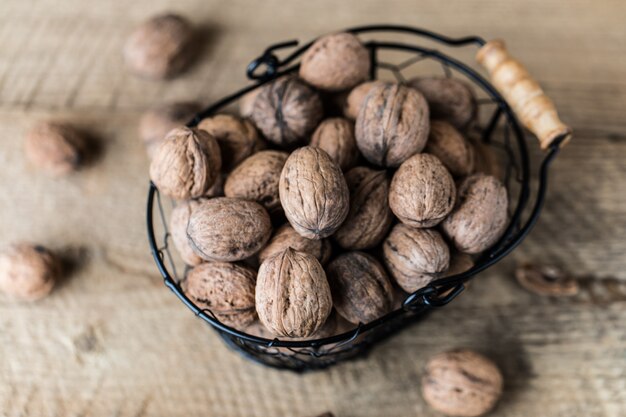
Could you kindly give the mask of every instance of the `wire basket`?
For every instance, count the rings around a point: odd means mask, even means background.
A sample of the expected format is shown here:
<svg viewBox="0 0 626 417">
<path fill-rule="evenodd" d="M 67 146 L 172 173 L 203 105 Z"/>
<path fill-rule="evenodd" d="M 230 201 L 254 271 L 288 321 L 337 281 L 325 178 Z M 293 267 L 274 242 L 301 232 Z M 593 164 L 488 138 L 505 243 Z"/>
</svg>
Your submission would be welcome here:
<svg viewBox="0 0 626 417">
<path fill-rule="evenodd" d="M 210 310 L 200 308 L 184 294 L 179 285 L 187 271 L 182 262 L 178 263 L 172 253 L 167 219 L 173 203 L 162 199 L 155 185 L 150 183 L 147 211 L 147 226 L 150 246 L 156 263 L 167 287 L 197 316 L 213 327 L 229 346 L 255 361 L 274 367 L 300 371 L 325 368 L 341 361 L 363 355 L 374 345 L 403 328 L 425 317 L 427 313 L 450 302 L 464 290 L 464 283 L 505 257 L 526 237 L 538 218 L 546 193 L 548 168 L 563 143 L 571 137 L 571 130 L 560 122 L 553 105 L 520 64 L 509 56 L 500 42 L 487 42 L 479 37 L 450 38 L 429 31 L 404 26 L 379 25 L 351 28 L 346 31 L 363 36 L 375 33 L 384 36 L 400 36 L 456 50 L 480 47 L 478 58 L 490 73 L 496 87 L 468 65 L 432 47 L 386 40 L 362 39 L 371 54 L 371 79 L 391 78 L 404 83 L 408 72 L 417 71 L 419 66 L 436 66 L 446 77 L 460 77 L 472 84 L 477 93 L 481 120 L 471 133 L 483 144 L 493 149 L 502 168 L 502 179 L 507 187 L 510 201 L 509 224 L 501 239 L 476 259 L 473 267 L 466 272 L 436 280 L 406 297 L 400 308 L 370 323 L 358 325 L 349 331 L 329 337 L 302 341 L 263 338 L 223 325 Z M 272 45 L 248 66 L 247 75 L 255 83 L 228 96 L 197 114 L 187 126 L 194 127 L 204 118 L 229 107 L 245 94 L 280 76 L 298 71 L 297 60 L 312 42 L 298 48 L 281 60 L 275 54 L 277 50 L 297 47 L 297 40 Z M 513 109 L 531 131 L 537 135 L 543 148 L 547 151 L 539 168 L 538 183 L 531 194 L 531 168 L 525 137 Z"/>
</svg>

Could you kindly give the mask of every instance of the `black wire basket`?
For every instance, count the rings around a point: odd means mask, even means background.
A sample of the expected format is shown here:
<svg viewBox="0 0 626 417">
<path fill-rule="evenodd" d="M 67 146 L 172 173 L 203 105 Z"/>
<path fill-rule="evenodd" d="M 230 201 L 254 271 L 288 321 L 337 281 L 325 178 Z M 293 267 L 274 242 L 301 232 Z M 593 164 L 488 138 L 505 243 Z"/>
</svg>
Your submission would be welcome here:
<svg viewBox="0 0 626 417">
<path fill-rule="evenodd" d="M 448 77 L 460 77 L 471 83 L 477 91 L 482 122 L 475 126 L 472 133 L 483 145 L 492 148 L 501 165 L 502 178 L 508 190 L 510 202 L 509 224 L 501 239 L 476 259 L 473 267 L 465 272 L 436 280 L 406 297 L 398 309 L 374 321 L 334 336 L 302 341 L 263 338 L 223 325 L 210 310 L 200 308 L 183 293 L 180 284 L 187 270 L 182 263 L 177 263 L 170 249 L 170 235 L 167 228 L 168 201 L 163 200 L 154 184 L 150 184 L 147 209 L 147 225 L 150 247 L 165 284 L 193 313 L 213 327 L 229 346 L 255 361 L 274 367 L 300 371 L 325 368 L 341 361 L 363 355 L 374 345 L 406 326 L 426 316 L 430 311 L 447 304 L 463 291 L 465 283 L 506 256 L 526 237 L 538 218 L 546 193 L 548 170 L 561 145 L 571 137 L 571 130 L 560 122 L 553 105 L 520 64 L 508 56 L 502 42 L 487 42 L 478 36 L 452 38 L 412 27 L 389 25 L 354 27 L 346 31 L 362 36 L 374 34 L 418 39 L 437 47 L 383 40 L 361 39 L 371 53 L 371 79 L 390 77 L 398 82 L 405 82 L 405 73 L 422 64 L 434 65 Z M 297 60 L 312 42 L 297 48 L 281 60 L 274 54 L 277 50 L 297 47 L 297 40 L 272 45 L 248 66 L 247 75 L 254 83 L 224 98 L 197 114 L 187 126 L 194 127 L 204 118 L 227 108 L 247 93 L 276 78 L 299 70 Z M 515 115 L 514 109 L 530 130 L 537 135 L 543 148 L 547 151 L 540 166 L 537 187 L 531 187 L 531 167 L 524 133 Z M 442 52 L 440 48 L 461 49 L 480 47 L 479 55 L 489 53 L 481 62 L 488 70 L 497 88 L 470 66 Z"/>
</svg>

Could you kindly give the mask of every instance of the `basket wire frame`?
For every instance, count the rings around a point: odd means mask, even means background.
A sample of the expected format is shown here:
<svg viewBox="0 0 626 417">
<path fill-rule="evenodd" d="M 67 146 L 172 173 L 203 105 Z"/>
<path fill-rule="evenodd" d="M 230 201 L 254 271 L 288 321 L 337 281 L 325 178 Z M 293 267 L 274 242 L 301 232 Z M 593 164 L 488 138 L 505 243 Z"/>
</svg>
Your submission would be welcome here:
<svg viewBox="0 0 626 417">
<path fill-rule="evenodd" d="M 476 259 L 474 267 L 463 273 L 439 279 L 407 296 L 400 308 L 370 323 L 360 324 L 350 331 L 320 339 L 304 340 L 268 339 L 248 334 L 225 325 L 208 309 L 200 308 L 182 292 L 180 284 L 186 275 L 188 267 L 177 266 L 171 250 L 167 208 L 154 184 L 150 184 L 147 212 L 147 224 L 149 241 L 155 261 L 167 287 L 171 289 L 186 306 L 215 329 L 229 346 L 251 359 L 269 366 L 299 371 L 325 368 L 341 361 L 363 355 L 374 345 L 405 327 L 423 318 L 433 309 L 447 304 L 463 291 L 465 282 L 497 262 L 509 253 L 523 240 L 537 220 L 546 192 L 548 167 L 558 152 L 560 141 L 556 141 L 549 149 L 540 167 L 536 194 L 533 207 L 525 211 L 530 198 L 530 164 L 524 135 L 511 109 L 494 87 L 468 66 L 437 50 L 404 43 L 368 41 L 364 43 L 369 49 L 372 63 L 371 79 L 381 78 L 386 71 L 399 83 L 406 83 L 405 71 L 431 59 L 438 62 L 444 75 L 450 77 L 459 74 L 479 87 L 485 97 L 478 98 L 479 113 L 491 115 L 484 127 L 475 127 L 473 133 L 478 135 L 483 143 L 499 151 L 504 170 L 503 179 L 509 193 L 510 223 L 499 242 Z M 291 65 L 312 43 L 305 44 L 280 61 L 274 51 L 297 46 L 296 40 L 273 45 L 249 65 L 247 72 L 249 78 L 258 81 L 223 99 L 196 115 L 187 126 L 196 126 L 199 121 L 231 104 L 248 92 L 280 76 L 297 71 L 298 64 Z M 420 29 L 403 26 L 378 25 L 347 29 L 351 33 L 386 32 L 403 33 L 419 36 L 449 46 L 459 47 L 468 45 L 481 46 L 486 42 L 479 37 L 451 38 Z M 406 57 L 397 64 L 380 58 L 381 53 L 389 50 L 405 53 Z M 164 233 L 158 242 L 154 228 L 154 213 Z M 259 74 L 259 68 L 266 70 Z"/>
</svg>

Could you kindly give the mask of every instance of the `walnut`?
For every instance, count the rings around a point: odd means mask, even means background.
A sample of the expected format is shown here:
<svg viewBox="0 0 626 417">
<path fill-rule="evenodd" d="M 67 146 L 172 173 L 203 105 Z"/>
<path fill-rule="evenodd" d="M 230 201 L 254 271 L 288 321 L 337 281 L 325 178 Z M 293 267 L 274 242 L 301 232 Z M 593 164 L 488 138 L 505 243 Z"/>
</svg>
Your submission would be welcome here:
<svg viewBox="0 0 626 417">
<path fill-rule="evenodd" d="M 329 285 L 324 271 L 318 260 L 312 255 L 289 248 L 284 251 L 268 258 L 261 265 L 257 276 L 256 293 L 256 307 L 260 321 L 272 332 L 280 336 L 295 337 L 309 337 L 323 326 L 332 310 L 332 300 Z"/>
<path fill-rule="evenodd" d="M 26 156 L 33 165 L 52 176 L 58 176 L 65 175 L 74 171 L 78 168 L 84 156 L 85 148 L 85 142 L 83 137 L 73 127 L 66 123 L 54 122 L 47 121 L 39 123 L 32 128 L 25 136 L 24 148 Z"/>
<path fill-rule="evenodd" d="M 331 245 L 329 241 L 325 239 L 316 240 L 303 237 L 294 230 L 288 223 L 278 228 L 266 246 L 259 253 L 259 261 L 262 262 L 279 252 L 281 252 L 290 247 L 293 249 L 313 255 L 321 264 L 325 264 L 331 256 Z"/>
<path fill-rule="evenodd" d="M 251 118 L 254 106 L 254 102 L 261 91 L 261 88 L 256 88 L 243 95 L 239 100 L 238 105 L 239 111 L 239 115 L 243 118 Z"/>
<path fill-rule="evenodd" d="M 376 80 L 363 82 L 352 89 L 347 97 L 343 111 L 345 117 L 351 120 L 356 120 L 358 115 L 367 95 L 371 90 L 375 86 L 384 83 L 382 81 Z"/>
<path fill-rule="evenodd" d="M 452 124 L 445 121 L 436 120 L 431 121 L 429 137 L 425 150 L 425 152 L 436 156 L 444 165 L 452 175 L 459 177 L 468 175 L 473 172 L 475 155 L 473 147 Z"/>
<path fill-rule="evenodd" d="M 326 269 L 333 299 L 334 306 L 338 313 L 353 324 L 368 323 L 390 312 L 394 301 L 394 291 L 391 283 L 382 265 L 373 257 L 362 252 L 350 252 L 343 254 L 331 261 Z"/>
<path fill-rule="evenodd" d="M 265 207 L 269 212 L 273 212 L 281 208 L 279 196 L 279 180 L 284 165 L 288 157 L 286 152 L 267 150 L 255 154 L 246 159 L 233 170 L 227 178 L 224 187 L 224 192 L 227 197 L 235 197 L 247 200 L 256 201 Z"/>
<path fill-rule="evenodd" d="M 30 301 L 35 301 L 43 298 L 50 293 L 61 272 L 61 262 L 48 250 L 42 246 L 25 243 L 19 243 L 11 246 L 0 255 L 0 291 L 17 300 Z"/>
<path fill-rule="evenodd" d="M 294 77 L 281 77 L 263 86 L 260 92 L 254 101 L 252 113 L 252 119 L 257 127 L 270 142 L 282 147 L 291 148 L 306 141 L 309 135 L 315 128 L 323 116 L 323 107 L 319 95 L 310 87 Z"/>
<path fill-rule="evenodd" d="M 373 87 L 367 95 L 356 120 L 356 139 L 358 148 L 366 159 L 373 164 L 386 167 L 396 167 L 416 153 L 421 152 L 427 142 L 429 127 L 429 110 L 425 99 L 418 91 L 402 85 L 389 83 L 381 83 Z"/>
<path fill-rule="evenodd" d="M 409 85 L 422 93 L 426 99 L 430 108 L 431 116 L 435 119 L 443 119 L 448 121 L 458 129 L 464 130 L 476 117 L 477 113 L 477 102 L 471 87 L 466 83 L 458 79 L 445 77 L 426 77 L 422 78 L 417 78 L 409 81 Z"/>
<path fill-rule="evenodd" d="M 453 178 L 437 157 L 429 154 L 416 154 L 401 165 L 392 178 L 389 194 L 389 205 L 394 214 L 404 223 L 413 227 L 433 227 L 442 221 L 452 210 L 455 202 L 456 187 Z"/>
<path fill-rule="evenodd" d="M 335 163 L 344 171 L 349 169 L 355 164 L 358 157 L 358 151 L 354 135 L 354 126 L 352 122 L 342 118 L 330 118 L 321 122 L 313 134 L 311 139 L 310 146 L 318 147 L 326 152 Z"/>
<path fill-rule="evenodd" d="M 456 203 L 452 212 L 442 223 L 443 230 L 459 251 L 471 254 L 477 254 L 492 246 L 502 235 L 507 227 L 508 209 L 508 202 L 507 191 L 503 184 L 494 177 L 481 174 L 475 174 L 465 179 L 460 185 Z"/>
<path fill-rule="evenodd" d="M 187 275 L 181 286 L 184 292 L 198 307 L 210 310 L 223 324 L 242 330 L 256 319 L 255 298 L 256 272 L 250 268 L 236 263 L 220 262 L 207 262 L 194 267 Z"/>
<path fill-rule="evenodd" d="M 370 65 L 370 55 L 368 49 L 364 47 L 355 35 L 347 33 L 337 33 L 324 36 L 316 40 L 303 54 L 299 71 L 299 76 L 309 84 L 322 90 L 337 91 L 348 89 L 367 79 L 369 75 Z"/>
<path fill-rule="evenodd" d="M 130 36 L 125 43 L 123 53 L 125 62 L 130 71 L 142 77 L 153 79 L 164 79 L 177 74 L 188 64 L 192 56 L 191 49 L 194 33 L 189 21 L 181 16 L 173 14 L 163 14 L 152 18 L 141 24 Z"/>
<path fill-rule="evenodd" d="M 493 408 L 501 395 L 503 387 L 503 377 L 496 365 L 489 359 L 475 352 L 465 349 L 460 349 L 435 355 L 427 362 L 422 380 L 422 394 L 427 403 L 436 410 L 449 416 L 468 417 L 477 417 L 485 414 Z"/>
<path fill-rule="evenodd" d="M 198 125 L 198 129 L 206 131 L 216 139 L 221 150 L 222 166 L 225 171 L 229 171 L 253 153 L 258 140 L 258 134 L 255 127 L 247 120 L 242 120 L 234 116 L 226 114 L 221 114 L 203 119 Z"/>
<path fill-rule="evenodd" d="M 202 200 L 185 200 L 178 203 L 172 211 L 170 216 L 169 229 L 174 245 L 185 264 L 194 266 L 199 264 L 204 260 L 196 254 L 190 245 L 187 233 L 187 229 L 192 210 L 198 206 Z"/>
<path fill-rule="evenodd" d="M 166 138 L 157 148 L 150 166 L 150 175 L 151 179 L 161 192 L 170 197 L 177 199 L 185 199 L 203 196 L 211 187 L 218 177 L 221 167 L 221 159 L 219 147 L 215 139 L 205 131 L 181 127 L 170 131 Z"/>
<path fill-rule="evenodd" d="M 279 190 L 280 200 L 286 216 L 293 228 L 302 236 L 312 239 L 320 239 L 332 235 L 341 225 L 349 212 L 349 193 L 347 185 L 341 170 L 330 158 L 326 152 L 317 148 L 307 146 L 298 149 L 291 154 L 287 160 L 280 177 Z"/>
<path fill-rule="evenodd" d="M 336 242 L 345 249 L 359 250 L 372 248 L 380 243 L 387 233 L 392 222 L 393 216 L 388 204 L 389 182 L 385 171 L 377 171 L 364 167 L 356 167 L 349 171 L 345 176 L 350 193 L 350 208 L 347 218 L 333 236 Z"/>
<path fill-rule="evenodd" d="M 207 191 L 203 196 L 207 198 L 222 197 L 224 196 L 224 187 L 225 181 L 228 175 L 222 172 L 217 177 L 215 181 L 211 187 Z"/>
<path fill-rule="evenodd" d="M 203 259 L 213 261 L 238 261 L 252 256 L 264 246 L 271 234 L 271 225 L 268 213 L 262 206 L 254 202 L 225 197 L 218 197 L 209 200 L 203 201 L 193 209 L 188 224 L 187 233 L 191 247 Z"/>
<path fill-rule="evenodd" d="M 449 267 L 441 277 L 448 277 L 460 274 L 465 272 L 469 270 L 474 266 L 474 262 L 471 256 L 468 255 L 461 252 L 456 252 L 451 254 Z M 468 285 L 469 281 L 463 285 Z"/>
<path fill-rule="evenodd" d="M 449 248 L 440 234 L 433 229 L 415 229 L 402 224 L 396 224 L 383 244 L 383 259 L 389 271 L 401 288 L 408 292 L 413 292 L 425 286 L 433 280 L 438 278 L 440 274 L 448 269 L 450 260 Z"/>
<path fill-rule="evenodd" d="M 580 287 L 576 279 L 557 267 L 550 265 L 542 265 L 524 264 L 516 268 L 515 272 L 515 276 L 519 284 L 525 289 L 533 293 L 541 296 L 564 297 L 578 295 Z"/>
<path fill-rule="evenodd" d="M 140 138 L 146 147 L 147 152 L 150 158 L 152 158 L 158 146 L 172 129 L 183 126 L 191 120 L 195 114 L 201 110 L 200 104 L 195 102 L 173 102 L 156 107 L 145 112 L 141 117 L 138 130 Z"/>
</svg>

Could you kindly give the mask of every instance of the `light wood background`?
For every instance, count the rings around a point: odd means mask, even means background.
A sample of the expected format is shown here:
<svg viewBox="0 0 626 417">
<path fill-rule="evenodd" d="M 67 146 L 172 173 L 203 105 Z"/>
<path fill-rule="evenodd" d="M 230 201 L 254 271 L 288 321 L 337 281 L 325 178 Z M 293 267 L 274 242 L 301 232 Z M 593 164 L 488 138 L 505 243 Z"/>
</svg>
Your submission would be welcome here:
<svg viewBox="0 0 626 417">
<path fill-rule="evenodd" d="M 14 303 L 0 297 L 0 416 L 264 416 L 306 416 L 331 410 L 338 416 L 435 416 L 419 396 L 419 380 L 425 359 L 434 352 L 461 346 L 473 347 L 493 357 L 505 373 L 506 391 L 493 416 L 617 417 L 626 415 L 626 121 L 626 4 L 620 0 L 443 1 L 435 0 L 276 1 L 156 0 L 122 1 L 1 0 L 0 17 L 0 244 L 26 239 L 41 242 L 78 261 L 75 270 L 46 301 L 30 305 Z M 197 99 L 207 104 L 244 83 L 244 66 L 270 43 L 294 38 L 306 40 L 319 34 L 352 25 L 378 22 L 403 23 L 425 27 L 450 35 L 476 34 L 506 39 L 512 53 L 524 62 L 554 99 L 564 120 L 575 128 L 575 138 L 554 163 L 545 213 L 530 237 L 511 257 L 480 277 L 460 299 L 373 351 L 369 358 L 303 376 L 263 368 L 232 353 L 163 286 L 149 254 L 144 224 L 144 204 L 147 186 L 147 159 L 136 136 L 137 117 L 148 107 L 167 100 Z M 183 76 L 167 83 L 141 81 L 124 72 L 120 49 L 130 28 L 152 14 L 166 10 L 180 11 L 202 28 L 207 43 L 195 65 Z M 103 155 L 90 167 L 70 178 L 51 180 L 34 171 L 23 159 L 21 140 L 27 127 L 42 117 L 65 118 L 93 132 L 101 141 Z M 570 300 L 537 299 L 518 287 L 511 276 L 517 260 L 560 264 L 583 279 L 583 293 Z"/>
</svg>

